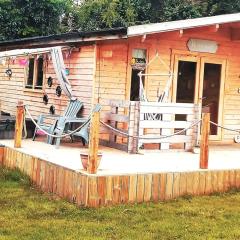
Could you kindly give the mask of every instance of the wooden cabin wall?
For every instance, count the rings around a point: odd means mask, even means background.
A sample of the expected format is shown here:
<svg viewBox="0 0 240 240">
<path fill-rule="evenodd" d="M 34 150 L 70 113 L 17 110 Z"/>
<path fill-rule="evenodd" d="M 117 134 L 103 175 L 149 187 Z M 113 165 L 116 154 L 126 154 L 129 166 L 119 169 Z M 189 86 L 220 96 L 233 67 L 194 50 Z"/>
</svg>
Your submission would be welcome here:
<svg viewBox="0 0 240 240">
<path fill-rule="evenodd" d="M 239 106 L 240 100 L 240 96 L 238 89 L 240 86 L 240 43 L 231 41 L 231 34 L 228 29 L 223 26 L 217 31 L 207 28 L 183 31 L 183 33 L 179 33 L 179 31 L 159 34 L 147 35 L 145 39 L 141 37 L 137 37 L 131 38 L 125 41 L 106 42 L 98 46 L 98 53 L 96 77 L 95 96 L 97 102 L 97 95 L 100 99 L 100 103 L 104 99 L 108 99 L 129 100 L 131 75 L 131 57 L 132 49 L 137 48 L 147 49 L 148 62 L 154 59 L 157 50 L 165 65 L 161 63 L 158 59 L 154 60 L 148 67 L 146 73 L 167 73 L 170 68 L 173 72 L 174 60 L 174 54 L 177 52 L 187 55 L 194 55 L 221 58 L 226 59 L 226 74 L 224 88 L 223 105 L 223 125 L 231 128 L 240 129 L 240 110 Z M 149 101 L 157 101 L 159 96 L 165 87 L 168 77 L 148 76 L 145 80 L 145 86 L 147 97 Z M 216 54 L 206 54 L 188 51 L 187 46 L 187 42 L 190 38 L 194 38 L 217 41 L 218 45 L 218 50 Z M 232 142 L 236 133 L 225 130 L 222 133 L 222 140 Z M 104 109 L 108 110 L 106 105 Z"/>
<path fill-rule="evenodd" d="M 108 100 L 114 99 L 121 100 L 125 100 L 126 98 L 127 75 L 128 61 L 128 44 L 125 39 L 120 41 L 110 41 L 106 43 L 98 43 L 96 52 L 97 52 L 95 87 L 95 102 L 101 103 L 102 107 L 102 117 L 103 113 L 111 111 L 111 108 L 108 103 Z M 104 130 L 101 125 L 101 139 L 109 140 L 110 136 L 105 129 Z M 118 137 L 117 142 L 122 143 L 124 138 Z M 118 113 L 123 114 L 123 108 L 120 108 Z M 120 124 L 118 124 L 118 128 L 121 128 Z"/>
<path fill-rule="evenodd" d="M 99 44 L 97 47 L 97 63 L 96 68 L 95 91 L 95 101 L 98 101 L 103 104 L 104 109 L 108 109 L 108 106 L 104 104 L 104 100 L 110 99 L 125 100 L 126 96 L 127 75 L 128 59 L 128 45 L 126 41 L 114 41 L 112 42 Z"/>
<path fill-rule="evenodd" d="M 32 90 L 24 88 L 25 78 L 25 67 L 19 65 L 16 59 L 14 64 L 10 64 L 9 67 L 13 73 L 11 77 L 6 76 L 5 72 L 8 67 L 8 62 L 4 66 L 0 64 L 0 92 L 1 110 L 11 114 L 15 114 L 17 101 L 21 100 L 28 105 L 30 110 L 34 117 L 36 117 L 40 114 L 48 114 L 50 106 L 54 105 L 56 109 L 56 114 L 62 114 L 69 101 L 65 94 L 62 92 L 61 98 L 56 96 L 55 90 L 58 84 L 51 61 L 48 62 L 44 76 L 44 85 L 43 90 Z M 70 69 L 70 74 L 68 78 L 72 86 L 74 96 L 84 102 L 84 115 L 88 114 L 91 107 L 92 100 L 93 84 L 93 80 L 95 69 L 95 46 L 85 46 L 83 47 L 74 49 L 69 58 L 64 55 L 64 60 L 66 68 Z M 47 105 L 44 104 L 42 99 L 44 92 L 48 94 L 49 100 Z M 53 79 L 53 85 L 50 89 L 47 84 L 47 80 L 50 75 Z"/>
</svg>

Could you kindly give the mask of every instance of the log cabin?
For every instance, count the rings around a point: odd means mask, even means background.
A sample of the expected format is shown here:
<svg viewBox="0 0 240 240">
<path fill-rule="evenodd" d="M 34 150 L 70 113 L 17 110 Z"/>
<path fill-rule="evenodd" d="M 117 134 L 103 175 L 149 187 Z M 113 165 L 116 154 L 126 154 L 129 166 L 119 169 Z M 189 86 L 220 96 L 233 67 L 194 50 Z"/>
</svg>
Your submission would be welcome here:
<svg viewBox="0 0 240 240">
<path fill-rule="evenodd" d="M 139 134 L 143 136 L 159 132 L 163 135 L 171 134 L 176 130 L 187 128 L 192 124 L 193 120 L 200 119 L 202 111 L 210 111 L 212 122 L 230 129 L 240 129 L 240 56 L 240 13 L 201 18 L 150 24 L 90 32 L 76 32 L 50 36 L 19 39 L 0 42 L 0 51 L 8 54 L 11 50 L 30 49 L 36 49 L 31 54 L 19 55 L 1 58 L 0 71 L 0 91 L 1 111 L 14 114 L 17 101 L 22 100 L 27 105 L 35 118 L 41 113 L 48 113 L 51 106 L 55 108 L 56 114 L 61 114 L 66 106 L 69 99 L 63 94 L 57 97 L 55 89 L 59 86 L 49 54 L 49 47 L 62 46 L 65 65 L 74 95 L 84 103 L 83 115 L 87 115 L 93 104 L 99 101 L 103 106 L 104 118 L 116 128 L 127 131 L 130 135 Z M 210 141 L 218 143 L 232 143 L 238 133 L 211 125 L 210 134 Z M 102 143 L 118 148 L 130 150 L 129 141 L 134 145 L 134 138 L 130 140 L 107 132 L 102 130 Z M 173 143 L 187 141 L 186 150 L 194 146 L 197 142 L 198 129 L 193 129 L 186 134 L 192 136 L 180 136 Z M 138 148 L 148 143 L 155 143 L 160 144 L 162 149 L 170 149 L 169 141 L 151 141 L 137 142 Z M 48 102 L 44 101 L 43 96 L 47 94 Z M 45 49 L 45 51 L 39 53 L 37 49 Z M 53 80 L 51 86 L 49 79 Z"/>
</svg>

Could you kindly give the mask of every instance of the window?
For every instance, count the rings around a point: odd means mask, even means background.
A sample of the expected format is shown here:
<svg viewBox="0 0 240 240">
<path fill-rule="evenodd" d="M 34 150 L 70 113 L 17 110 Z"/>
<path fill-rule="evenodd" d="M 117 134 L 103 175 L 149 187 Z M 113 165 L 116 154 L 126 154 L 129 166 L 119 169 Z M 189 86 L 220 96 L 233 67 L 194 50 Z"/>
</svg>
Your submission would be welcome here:
<svg viewBox="0 0 240 240">
<path fill-rule="evenodd" d="M 43 85 L 43 81 L 44 65 L 44 60 L 42 56 L 38 57 L 33 57 L 29 58 L 29 62 L 27 68 L 27 72 L 26 76 L 27 78 L 25 87 L 29 89 L 42 89 Z"/>
</svg>

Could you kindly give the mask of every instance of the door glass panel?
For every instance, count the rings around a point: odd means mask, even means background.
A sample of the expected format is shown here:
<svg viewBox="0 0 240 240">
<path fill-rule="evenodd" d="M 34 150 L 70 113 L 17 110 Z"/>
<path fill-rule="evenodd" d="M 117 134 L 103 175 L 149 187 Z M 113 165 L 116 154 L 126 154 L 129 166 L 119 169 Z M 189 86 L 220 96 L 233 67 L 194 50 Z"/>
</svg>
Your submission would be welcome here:
<svg viewBox="0 0 240 240">
<path fill-rule="evenodd" d="M 194 103 L 195 85 L 196 76 L 197 64 L 196 62 L 184 61 L 179 61 L 178 64 L 177 84 L 177 86 L 176 103 Z"/>
<path fill-rule="evenodd" d="M 138 75 L 140 72 L 145 73 L 146 63 L 146 57 L 147 53 L 146 49 L 133 49 L 132 56 L 131 64 L 132 68 L 131 81 L 130 97 L 130 101 L 139 101 L 140 99 L 139 93 L 140 91 L 140 78 Z M 142 77 L 142 84 L 144 88 L 145 83 L 145 79 L 146 78 Z"/>
<path fill-rule="evenodd" d="M 130 101 L 138 101 L 140 100 L 139 96 L 140 86 L 140 77 L 138 75 L 140 72 L 140 70 L 134 69 L 132 69 L 131 84 Z M 145 84 L 144 77 L 142 77 L 142 80 L 143 88 Z M 144 71 L 143 72 L 144 74 Z"/>
<path fill-rule="evenodd" d="M 210 120 L 216 123 L 218 123 L 219 102 L 220 92 L 221 72 L 222 64 L 205 63 L 204 66 L 203 90 L 202 99 L 202 103 L 203 111 L 205 107 L 205 109 L 210 112 Z M 210 131 L 211 135 L 217 135 L 218 129 L 217 127 L 211 124 Z"/>
</svg>

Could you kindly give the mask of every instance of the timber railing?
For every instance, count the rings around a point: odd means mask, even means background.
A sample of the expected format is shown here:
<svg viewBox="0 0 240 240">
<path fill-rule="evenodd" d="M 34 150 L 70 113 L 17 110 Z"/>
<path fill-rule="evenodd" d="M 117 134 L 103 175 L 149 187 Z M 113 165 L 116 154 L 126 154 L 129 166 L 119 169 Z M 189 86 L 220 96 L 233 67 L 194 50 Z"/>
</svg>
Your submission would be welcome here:
<svg viewBox="0 0 240 240">
<path fill-rule="evenodd" d="M 104 105 L 110 106 L 110 110 L 111 111 L 102 113 L 101 116 L 102 120 L 114 128 L 119 130 L 127 135 L 129 131 L 129 124 L 130 120 L 129 113 L 129 109 L 131 105 L 131 101 L 117 100 L 104 100 Z M 128 137 L 117 133 L 116 131 L 112 131 L 107 128 L 103 126 L 101 130 L 101 135 L 105 137 L 100 137 L 100 144 L 106 146 L 114 148 L 125 151 L 128 151 Z"/>
<path fill-rule="evenodd" d="M 102 120 L 109 125 L 102 128 L 105 138 L 101 140 L 101 144 L 107 146 L 134 153 L 138 152 L 139 148 L 144 147 L 145 144 L 158 144 L 160 149 L 169 149 L 172 144 L 179 143 L 186 150 L 191 150 L 197 143 L 197 138 L 199 131 L 200 124 L 196 124 L 200 119 L 198 106 L 194 104 L 147 102 L 136 102 L 112 100 L 108 100 L 106 103 L 111 109 L 109 112 L 102 114 Z M 105 137 L 107 133 L 108 138 Z"/>
<path fill-rule="evenodd" d="M 184 144 L 184 150 L 191 150 L 196 143 L 197 139 L 198 125 L 194 126 L 192 125 L 199 120 L 199 110 L 198 105 L 185 103 L 170 103 L 148 102 L 140 102 L 139 139 L 138 145 L 140 148 L 143 144 L 152 143 L 150 144 L 159 143 L 160 145 L 160 149 L 169 149 L 171 144 Z M 180 134 L 173 134 L 180 130 L 185 130 Z M 172 135 L 171 137 L 164 137 Z M 159 135 L 159 138 L 155 137 Z"/>
</svg>

